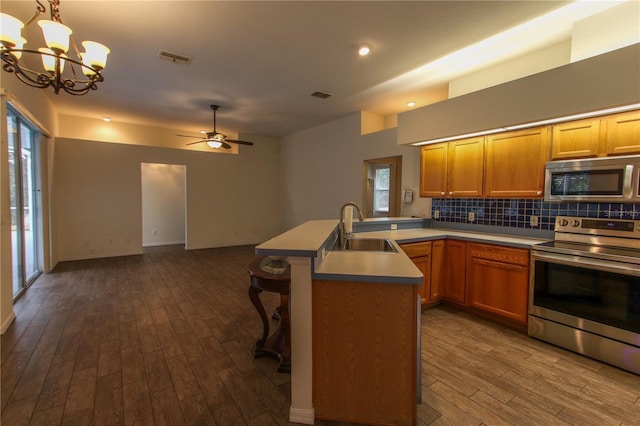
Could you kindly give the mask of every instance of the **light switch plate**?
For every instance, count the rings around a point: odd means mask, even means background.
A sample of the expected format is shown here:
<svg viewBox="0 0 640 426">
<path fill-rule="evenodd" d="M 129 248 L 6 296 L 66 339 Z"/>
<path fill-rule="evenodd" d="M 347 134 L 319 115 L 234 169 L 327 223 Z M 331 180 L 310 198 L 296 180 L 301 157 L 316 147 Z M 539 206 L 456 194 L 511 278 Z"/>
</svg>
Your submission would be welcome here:
<svg viewBox="0 0 640 426">
<path fill-rule="evenodd" d="M 397 230 L 398 226 L 397 224 L 391 224 L 390 229 L 393 230 Z"/>
<path fill-rule="evenodd" d="M 440 212 L 439 210 L 435 210 L 433 213 L 433 218 L 438 219 L 440 216 Z"/>
<path fill-rule="evenodd" d="M 539 222 L 539 217 L 534 215 L 531 215 L 530 218 L 530 226 L 538 226 Z"/>
<path fill-rule="evenodd" d="M 475 216 L 474 212 L 469 212 L 468 215 L 468 219 L 471 223 L 472 222 L 475 220 Z"/>
</svg>

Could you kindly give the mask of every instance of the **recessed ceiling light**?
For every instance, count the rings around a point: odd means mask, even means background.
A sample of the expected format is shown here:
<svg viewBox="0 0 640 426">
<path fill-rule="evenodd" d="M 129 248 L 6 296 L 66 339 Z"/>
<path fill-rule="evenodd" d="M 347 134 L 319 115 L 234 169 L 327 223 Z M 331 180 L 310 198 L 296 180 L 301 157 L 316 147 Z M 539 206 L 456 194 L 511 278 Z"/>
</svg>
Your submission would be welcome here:
<svg viewBox="0 0 640 426">
<path fill-rule="evenodd" d="M 208 132 L 205 130 L 200 130 L 201 135 L 202 134 L 206 134 Z"/>
<path fill-rule="evenodd" d="M 102 120 L 106 122 L 110 122 L 111 120 L 111 118 L 105 116 L 105 117 L 102 118 Z"/>
<path fill-rule="evenodd" d="M 365 44 L 364 45 L 360 45 L 358 49 L 358 54 L 361 56 L 365 56 L 369 54 L 371 49 L 369 45 Z"/>
<path fill-rule="evenodd" d="M 408 107 L 413 107 L 417 104 L 413 101 L 409 101 L 407 104 Z"/>
</svg>

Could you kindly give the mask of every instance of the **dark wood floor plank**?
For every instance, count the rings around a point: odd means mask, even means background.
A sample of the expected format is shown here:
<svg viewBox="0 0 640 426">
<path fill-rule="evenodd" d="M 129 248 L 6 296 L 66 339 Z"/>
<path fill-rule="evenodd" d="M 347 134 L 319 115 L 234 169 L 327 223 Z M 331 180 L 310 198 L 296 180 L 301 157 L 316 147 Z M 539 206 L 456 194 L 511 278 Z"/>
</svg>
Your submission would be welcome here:
<svg viewBox="0 0 640 426">
<path fill-rule="evenodd" d="M 177 426 L 186 424 L 184 420 L 178 399 L 172 388 L 167 388 L 151 393 L 151 400 L 155 424 L 158 425 Z"/>
<path fill-rule="evenodd" d="M 147 384 L 145 380 L 140 380 L 123 384 L 123 423 L 125 426 L 140 425 L 154 425 L 154 420 L 152 406 Z"/>
<path fill-rule="evenodd" d="M 154 393 L 161 390 L 173 387 L 170 374 L 162 351 L 144 353 L 143 355 L 146 377 L 150 393 Z"/>
<path fill-rule="evenodd" d="M 120 373 L 112 373 L 112 374 L 98 377 L 96 382 L 95 401 L 93 413 L 94 425 L 113 425 L 122 424 L 124 419 L 123 414 L 123 388 Z"/>
<path fill-rule="evenodd" d="M 74 370 L 71 381 L 63 417 L 64 422 L 87 418 L 92 419 L 93 416 L 97 374 L 97 367 L 80 370 Z"/>
<path fill-rule="evenodd" d="M 73 372 L 74 363 L 70 361 L 65 363 L 58 364 L 50 368 L 38 400 L 35 410 L 37 412 L 48 410 L 57 406 L 64 406 L 67 396 Z"/>
</svg>

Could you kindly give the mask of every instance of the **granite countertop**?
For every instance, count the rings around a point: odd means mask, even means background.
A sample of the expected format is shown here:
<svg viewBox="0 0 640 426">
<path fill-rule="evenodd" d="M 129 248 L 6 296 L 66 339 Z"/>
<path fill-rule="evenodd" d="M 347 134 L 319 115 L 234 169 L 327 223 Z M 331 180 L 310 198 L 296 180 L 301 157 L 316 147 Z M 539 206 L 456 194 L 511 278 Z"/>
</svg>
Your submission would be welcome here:
<svg viewBox="0 0 640 426">
<path fill-rule="evenodd" d="M 398 253 L 381 252 L 327 251 L 324 246 L 338 224 L 338 220 L 321 220 L 306 222 L 257 246 L 255 254 L 266 255 L 312 257 L 314 266 L 313 279 L 391 283 L 400 284 L 422 284 L 422 274 L 408 256 L 399 248 L 398 244 L 449 238 L 484 243 L 488 243 L 528 249 L 533 245 L 548 240 L 536 238 L 453 230 L 438 228 L 419 228 L 363 232 L 357 232 L 355 236 L 365 238 L 385 238 L 393 241 Z"/>
</svg>

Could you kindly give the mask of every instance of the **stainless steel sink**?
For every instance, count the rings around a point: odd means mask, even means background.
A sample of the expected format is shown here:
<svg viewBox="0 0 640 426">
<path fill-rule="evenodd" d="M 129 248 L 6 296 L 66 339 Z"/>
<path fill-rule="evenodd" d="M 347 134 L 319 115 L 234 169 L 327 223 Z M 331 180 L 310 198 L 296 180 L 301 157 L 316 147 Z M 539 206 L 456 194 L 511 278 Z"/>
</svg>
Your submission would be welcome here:
<svg viewBox="0 0 640 426">
<path fill-rule="evenodd" d="M 389 239 L 369 238 L 348 238 L 346 241 L 346 245 L 344 249 L 340 247 L 339 238 L 336 242 L 332 250 L 360 251 L 379 252 L 397 252 L 396 248 Z"/>
</svg>

